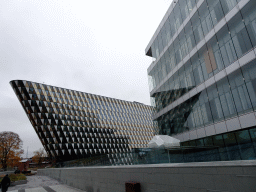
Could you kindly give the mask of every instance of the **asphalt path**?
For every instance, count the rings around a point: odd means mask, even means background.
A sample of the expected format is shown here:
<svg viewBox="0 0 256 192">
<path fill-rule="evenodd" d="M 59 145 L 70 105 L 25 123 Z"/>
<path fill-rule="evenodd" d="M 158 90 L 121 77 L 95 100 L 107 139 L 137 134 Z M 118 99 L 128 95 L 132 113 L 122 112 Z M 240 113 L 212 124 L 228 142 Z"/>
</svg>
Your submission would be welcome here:
<svg viewBox="0 0 256 192">
<path fill-rule="evenodd" d="M 62 183 L 56 180 L 46 176 L 40 176 L 34 175 L 32 176 L 27 176 L 27 184 L 23 184 L 9 187 L 8 190 L 8 192 L 84 192 L 84 191 L 77 189 L 73 188 Z"/>
</svg>

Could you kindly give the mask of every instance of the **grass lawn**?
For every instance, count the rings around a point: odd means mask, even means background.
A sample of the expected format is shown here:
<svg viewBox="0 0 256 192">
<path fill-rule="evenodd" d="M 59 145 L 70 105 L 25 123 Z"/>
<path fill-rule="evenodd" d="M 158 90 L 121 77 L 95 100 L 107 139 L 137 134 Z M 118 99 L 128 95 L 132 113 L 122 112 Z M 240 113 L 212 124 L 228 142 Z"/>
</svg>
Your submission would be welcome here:
<svg viewBox="0 0 256 192">
<path fill-rule="evenodd" d="M 26 176 L 23 174 L 9 174 L 9 178 L 11 179 L 11 182 L 22 180 L 26 180 Z M 0 183 L 2 180 L 2 178 L 6 175 L 0 175 Z"/>
</svg>

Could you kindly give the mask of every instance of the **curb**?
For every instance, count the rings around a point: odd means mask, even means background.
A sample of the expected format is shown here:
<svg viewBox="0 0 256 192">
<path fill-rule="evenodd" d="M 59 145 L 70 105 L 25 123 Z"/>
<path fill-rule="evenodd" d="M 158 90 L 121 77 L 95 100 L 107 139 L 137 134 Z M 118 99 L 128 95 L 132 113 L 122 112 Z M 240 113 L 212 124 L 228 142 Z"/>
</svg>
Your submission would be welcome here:
<svg viewBox="0 0 256 192">
<path fill-rule="evenodd" d="M 19 180 L 21 181 L 16 181 L 11 183 L 10 186 L 14 186 L 18 185 L 27 184 L 27 180 Z"/>
</svg>

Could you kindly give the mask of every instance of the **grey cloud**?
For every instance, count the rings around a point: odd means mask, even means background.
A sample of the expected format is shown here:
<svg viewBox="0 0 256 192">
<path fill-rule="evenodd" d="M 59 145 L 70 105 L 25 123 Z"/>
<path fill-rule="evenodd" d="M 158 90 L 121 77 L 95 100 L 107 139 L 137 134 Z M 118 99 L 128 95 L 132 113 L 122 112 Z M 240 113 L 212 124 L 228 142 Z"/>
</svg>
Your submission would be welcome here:
<svg viewBox="0 0 256 192">
<path fill-rule="evenodd" d="M 137 0 L 122 2 L 113 0 L 109 1 L 57 1 L 47 0 L 41 1 L 19 0 L 0 0 L 0 89 L 0 131 L 10 130 L 18 133 L 24 142 L 25 151 L 29 145 L 29 154 L 38 149 L 42 146 L 19 102 L 8 82 L 15 79 L 23 79 L 86 92 L 131 101 L 137 101 L 146 104 L 150 104 L 146 71 L 152 60 L 144 55 L 144 50 L 170 3 L 170 2 L 142 0 L 138 2 Z"/>
</svg>

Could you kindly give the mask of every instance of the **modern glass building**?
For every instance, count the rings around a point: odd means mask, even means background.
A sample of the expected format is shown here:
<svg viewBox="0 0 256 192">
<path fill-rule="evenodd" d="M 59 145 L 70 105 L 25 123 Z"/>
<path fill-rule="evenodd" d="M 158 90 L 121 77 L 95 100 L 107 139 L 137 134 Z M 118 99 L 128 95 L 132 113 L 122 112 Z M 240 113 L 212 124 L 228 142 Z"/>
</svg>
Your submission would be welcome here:
<svg viewBox="0 0 256 192">
<path fill-rule="evenodd" d="M 159 134 L 166 134 L 181 140 L 183 146 L 197 147 L 217 146 L 220 154 L 220 160 L 256 159 L 256 121 L 255 117 L 256 101 L 256 0 L 174 0 L 157 29 L 146 49 L 146 55 L 152 57 L 153 61 L 148 69 L 150 93 L 152 104 L 156 109 L 152 119 L 158 123 L 159 129 Z"/>
<path fill-rule="evenodd" d="M 60 161 L 64 161 L 106 154 L 114 154 L 129 153 L 132 148 L 141 148 L 146 147 L 148 142 L 152 139 L 157 127 L 152 120 L 152 113 L 153 107 L 136 102 L 130 102 L 92 94 L 52 86 L 23 80 L 15 80 L 10 83 L 36 132 L 46 151 L 50 156 L 56 158 Z M 126 158 L 124 163 L 129 163 Z"/>
</svg>

